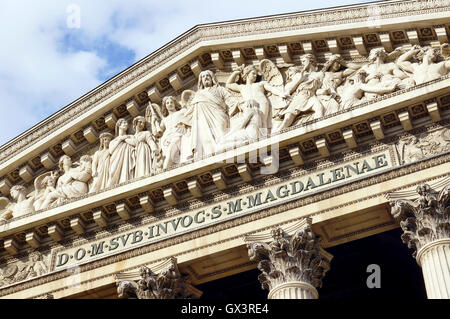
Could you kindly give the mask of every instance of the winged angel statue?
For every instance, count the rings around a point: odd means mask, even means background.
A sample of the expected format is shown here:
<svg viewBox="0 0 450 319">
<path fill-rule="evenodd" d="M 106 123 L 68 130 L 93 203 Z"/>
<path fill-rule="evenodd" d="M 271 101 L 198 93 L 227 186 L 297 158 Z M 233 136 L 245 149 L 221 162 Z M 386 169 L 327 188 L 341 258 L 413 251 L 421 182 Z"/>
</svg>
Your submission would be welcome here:
<svg viewBox="0 0 450 319">
<path fill-rule="evenodd" d="M 7 197 L 0 197 L 0 222 L 3 222 L 12 218 L 19 217 L 35 211 L 33 204 L 34 202 L 34 197 L 27 197 L 25 187 L 20 185 L 16 185 L 11 188 L 10 193 L 13 200 L 14 201 L 10 201 Z"/>
<path fill-rule="evenodd" d="M 238 107 L 239 111 L 243 112 L 245 103 L 252 100 L 259 104 L 259 109 L 262 113 L 263 117 L 262 122 L 262 127 L 275 131 L 279 131 L 283 128 L 290 126 L 299 115 L 315 118 L 321 117 L 324 113 L 324 108 L 320 101 L 316 96 L 316 90 L 320 88 L 322 81 L 322 73 L 317 71 L 314 55 L 304 55 L 302 58 L 302 66 L 284 65 L 281 67 L 289 67 L 286 72 L 286 83 L 284 83 L 284 78 L 277 66 L 271 61 L 267 59 L 261 61 L 258 69 L 255 65 L 241 66 L 231 74 L 225 86 L 230 90 L 241 94 L 242 100 Z M 239 75 L 244 83 L 238 85 Z M 262 74 L 262 81 L 258 81 L 258 74 Z"/>
</svg>

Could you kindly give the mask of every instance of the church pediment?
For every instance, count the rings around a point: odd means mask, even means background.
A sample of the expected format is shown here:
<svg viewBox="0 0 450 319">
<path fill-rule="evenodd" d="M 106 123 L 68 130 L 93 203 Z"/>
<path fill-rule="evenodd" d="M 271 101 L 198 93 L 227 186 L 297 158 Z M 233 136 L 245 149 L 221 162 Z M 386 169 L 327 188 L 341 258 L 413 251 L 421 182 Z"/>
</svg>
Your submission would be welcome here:
<svg viewBox="0 0 450 319">
<path fill-rule="evenodd" d="M 15 264 L 32 249 L 44 250 L 42 273 L 59 271 L 64 266 L 90 261 L 88 249 L 110 242 L 117 235 L 136 234 L 136 229 L 144 234 L 146 229 L 165 230 L 165 234 L 156 240 L 152 236 L 136 245 L 124 244 L 116 251 L 91 259 L 94 261 L 156 242 L 244 217 L 255 212 L 249 204 L 228 218 L 223 207 L 235 208 L 250 197 L 255 201 L 262 196 L 259 209 L 274 213 L 277 205 L 292 209 L 326 190 L 371 181 L 400 168 L 448 152 L 450 137 L 448 120 L 450 101 L 450 21 L 447 14 L 450 4 L 448 0 L 429 1 L 389 1 L 372 5 L 361 5 L 202 25 L 195 27 L 0 148 L 0 168 L 1 216 L 0 232 L 6 264 Z M 3 285 L 17 283 L 16 272 Z M 393 222 L 385 218 L 383 227 L 392 227 Z M 80 238 L 87 234 L 97 241 Z M 166 228 L 175 224 L 177 228 L 171 232 Z M 187 219 L 189 226 L 178 228 Z M 222 217 L 211 218 L 220 211 Z M 82 248 L 86 255 L 78 255 Z M 410 171 L 421 170 L 415 166 Z"/>
</svg>

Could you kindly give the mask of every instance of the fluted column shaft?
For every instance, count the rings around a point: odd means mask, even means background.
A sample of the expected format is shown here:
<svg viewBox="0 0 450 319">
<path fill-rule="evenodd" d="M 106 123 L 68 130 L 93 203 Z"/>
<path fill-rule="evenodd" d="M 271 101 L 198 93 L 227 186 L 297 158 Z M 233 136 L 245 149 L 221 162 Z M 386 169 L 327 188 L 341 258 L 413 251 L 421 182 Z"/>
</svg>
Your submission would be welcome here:
<svg viewBox="0 0 450 319">
<path fill-rule="evenodd" d="M 422 268 L 428 299 L 450 299 L 450 239 L 444 239 L 442 240 L 438 240 L 430 243 L 421 248 L 417 255 L 417 261 Z"/>
<path fill-rule="evenodd" d="M 318 293 L 316 289 L 311 285 L 307 283 L 303 282 L 288 282 L 279 285 L 275 287 L 269 292 L 268 299 L 318 299 Z"/>
<path fill-rule="evenodd" d="M 422 268 L 428 299 L 450 299 L 450 208 L 450 176 L 435 184 L 441 188 L 439 192 L 431 187 L 427 184 L 421 183 L 417 186 L 416 191 L 419 196 L 416 200 L 408 199 L 398 199 L 390 202 L 392 208 L 391 213 L 395 219 L 399 221 L 403 232 L 401 237 L 403 242 L 413 249 L 413 255 Z M 395 198 L 408 195 L 408 192 L 404 192 L 399 196 L 394 193 L 388 195 Z"/>
</svg>

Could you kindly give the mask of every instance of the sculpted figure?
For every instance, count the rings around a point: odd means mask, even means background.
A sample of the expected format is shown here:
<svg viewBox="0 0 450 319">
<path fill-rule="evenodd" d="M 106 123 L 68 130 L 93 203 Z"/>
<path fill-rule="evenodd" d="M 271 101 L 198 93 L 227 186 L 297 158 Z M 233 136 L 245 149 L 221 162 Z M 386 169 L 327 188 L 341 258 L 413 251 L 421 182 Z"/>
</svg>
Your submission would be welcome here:
<svg viewBox="0 0 450 319">
<path fill-rule="evenodd" d="M 189 90 L 184 90 L 181 96 L 180 105 L 181 103 L 181 111 L 183 115 L 182 125 L 181 125 L 184 129 L 184 133 L 181 138 L 180 157 L 180 163 L 186 162 L 190 158 L 191 154 L 190 145 L 192 130 L 187 115 L 193 99 L 195 95 L 195 91 Z"/>
<path fill-rule="evenodd" d="M 28 199 L 26 197 L 25 191 L 26 191 L 25 187 L 20 185 L 16 185 L 11 188 L 10 193 L 12 199 L 17 202 L 11 202 L 8 198 L 4 197 L 0 197 L 0 221 L 4 221 L 8 220 L 12 218 L 19 217 L 25 215 L 29 213 L 33 213 L 35 210 L 33 205 L 34 199 L 33 197 Z"/>
<path fill-rule="evenodd" d="M 341 109 L 339 104 L 340 98 L 337 88 L 343 83 L 347 77 L 355 72 L 360 67 L 352 63 L 345 63 L 340 54 L 333 54 L 325 64 L 322 69 L 323 74 L 322 87 L 315 92 L 325 109 L 325 115 L 335 113 Z M 347 69 L 342 70 L 343 66 Z"/>
<path fill-rule="evenodd" d="M 112 134 L 105 132 L 100 134 L 99 139 L 100 141 L 99 150 L 97 150 L 93 156 L 92 167 L 92 172 L 93 180 L 90 186 L 90 191 L 95 192 L 106 188 L 110 186 L 109 182 L 110 160 L 109 144 L 113 138 Z"/>
<path fill-rule="evenodd" d="M 256 140 L 262 136 L 260 132 L 264 127 L 264 115 L 259 108 L 258 102 L 254 100 L 249 100 L 244 103 L 243 108 L 243 115 L 237 125 L 230 130 L 222 139 L 220 144 L 221 144 L 222 149 L 229 149 L 247 142 Z"/>
<path fill-rule="evenodd" d="M 177 163 L 180 163 L 181 150 L 183 137 L 187 132 L 186 126 L 183 122 L 185 117 L 184 110 L 181 110 L 181 107 L 174 96 L 167 96 L 163 98 L 162 105 L 162 113 L 164 117 L 160 124 L 160 136 L 162 133 L 161 142 L 161 146 L 164 157 L 163 169 L 167 168 Z"/>
<path fill-rule="evenodd" d="M 146 176 L 152 174 L 156 169 L 156 159 L 159 154 L 159 150 L 157 144 L 156 144 L 152 135 L 149 131 L 144 131 L 146 124 L 145 118 L 142 116 L 138 116 L 133 119 L 133 126 L 135 133 L 134 137 L 135 137 L 136 148 L 135 150 L 136 156 L 135 173 L 134 177 Z"/>
<path fill-rule="evenodd" d="M 421 47 L 417 45 L 399 57 L 397 63 L 400 68 L 406 72 L 410 73 L 416 85 L 436 79 L 447 74 L 450 69 L 450 60 L 446 60 L 438 62 L 441 53 L 439 49 L 434 49 L 430 47 Z M 448 47 L 447 43 L 440 48 L 444 52 Z M 418 62 L 413 62 L 412 60 L 416 60 Z"/>
<path fill-rule="evenodd" d="M 41 209 L 45 209 L 56 203 L 58 203 L 65 199 L 75 198 L 88 193 L 88 183 L 92 176 L 92 158 L 88 155 L 81 156 L 79 163 L 73 163 L 70 157 L 64 154 L 60 159 L 58 165 L 59 169 L 63 174 L 58 179 L 55 190 L 53 190 L 46 196 L 41 205 Z"/>
<path fill-rule="evenodd" d="M 198 90 L 192 100 L 189 108 L 186 112 L 186 124 L 192 127 L 190 146 L 191 154 L 196 158 L 211 154 L 216 151 L 220 138 L 226 133 L 229 126 L 229 120 L 227 100 L 231 94 L 224 88 L 220 86 L 213 72 L 208 70 L 199 73 Z"/>
<path fill-rule="evenodd" d="M 146 107 L 145 118 L 146 122 L 148 131 L 150 131 L 152 135 L 156 136 L 160 130 L 160 123 L 163 117 L 161 113 L 161 111 L 159 105 L 155 103 L 151 103 Z"/>
<path fill-rule="evenodd" d="M 399 140 L 395 146 L 399 157 L 399 162 L 402 164 L 407 164 L 422 159 L 424 156 L 420 145 L 419 140 L 416 136 L 411 136 L 409 137 L 405 137 Z"/>
<path fill-rule="evenodd" d="M 325 112 L 323 105 L 316 95 L 316 91 L 322 86 L 323 73 L 317 71 L 317 67 L 315 57 L 311 54 L 306 54 L 301 57 L 302 67 L 300 73 L 298 67 L 290 67 L 287 72 L 287 83 L 285 86 L 285 92 L 293 96 L 289 104 L 284 110 L 280 111 L 278 117 L 283 118 L 283 122 L 277 127 L 276 131 L 286 128 L 292 125 L 297 116 L 301 115 L 310 114 L 312 115 L 311 119 L 321 118 Z"/>
<path fill-rule="evenodd" d="M 24 273 L 26 273 L 26 278 L 30 278 L 43 275 L 47 273 L 48 272 L 48 268 L 44 261 L 43 262 L 43 257 L 41 253 L 37 251 L 35 251 L 29 254 L 29 261 L 26 266 L 23 270 Z"/>
<path fill-rule="evenodd" d="M 400 139 L 395 145 L 396 150 L 401 164 L 407 164 L 421 159 L 428 156 L 448 151 L 450 142 L 450 129 L 446 128 L 428 134 L 426 133 L 420 134 L 418 137 L 414 136 L 407 136 Z"/>
<path fill-rule="evenodd" d="M 136 164 L 136 154 L 135 152 L 136 140 L 133 135 L 127 135 L 128 127 L 128 122 L 122 118 L 117 121 L 115 128 L 115 133 L 116 137 L 110 142 L 109 149 L 111 155 L 110 162 L 110 169 L 109 173 L 110 185 L 113 186 L 125 182 L 134 178 L 134 172 Z"/>
<path fill-rule="evenodd" d="M 363 69 L 361 69 L 352 76 L 348 78 L 345 85 L 343 86 L 340 94 L 341 98 L 341 109 L 346 109 L 352 107 L 352 106 L 364 101 L 365 93 L 385 94 L 393 91 L 397 85 L 397 82 L 393 81 L 389 81 L 385 83 L 379 83 L 374 85 L 370 85 L 366 83 L 367 72 Z"/>
<path fill-rule="evenodd" d="M 47 172 L 37 177 L 34 181 L 35 190 L 34 199 L 34 206 L 35 210 L 39 210 L 44 209 L 43 204 L 48 196 L 53 192 L 56 192 L 56 185 L 59 174 L 56 170 L 51 172 Z"/>
<path fill-rule="evenodd" d="M 361 67 L 367 74 L 366 81 L 368 85 L 374 87 L 378 84 L 394 88 L 389 93 L 394 91 L 397 87 L 401 89 L 413 86 L 414 84 L 405 72 L 400 69 L 396 63 L 388 61 L 394 59 L 401 53 L 401 49 L 397 49 L 388 55 L 384 48 L 373 48 L 369 54 L 369 62 Z M 367 99 L 372 99 L 376 98 L 381 94 L 377 93 L 366 94 Z"/>
<path fill-rule="evenodd" d="M 269 92 L 279 97 L 286 98 L 287 96 L 283 91 L 273 86 L 266 81 L 261 81 L 257 82 L 258 70 L 255 66 L 251 65 L 246 66 L 242 65 L 237 70 L 232 73 L 227 81 L 226 86 L 230 90 L 241 93 L 242 96 L 245 101 L 254 100 L 259 104 L 259 108 L 264 116 L 264 121 L 263 123 L 266 128 L 270 127 L 271 111 L 271 104 L 265 92 Z M 260 62 L 264 68 L 276 68 L 276 66 L 268 60 L 264 60 Z M 245 84 L 241 84 L 235 83 L 240 75 Z M 269 65 L 266 61 L 270 62 Z"/>
</svg>

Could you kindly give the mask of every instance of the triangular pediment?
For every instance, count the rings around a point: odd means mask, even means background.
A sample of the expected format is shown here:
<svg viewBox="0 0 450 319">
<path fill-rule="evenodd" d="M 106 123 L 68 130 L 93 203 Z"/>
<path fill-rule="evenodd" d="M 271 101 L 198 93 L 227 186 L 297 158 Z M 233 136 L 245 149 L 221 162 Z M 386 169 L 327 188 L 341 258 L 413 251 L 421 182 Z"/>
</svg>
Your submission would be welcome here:
<svg viewBox="0 0 450 319">
<path fill-rule="evenodd" d="M 188 233 L 192 223 L 200 229 L 259 212 L 275 214 L 276 210 L 298 208 L 303 197 L 320 198 L 320 191 L 361 183 L 366 179 L 447 152 L 450 142 L 448 126 L 450 99 L 449 0 L 430 1 L 391 1 L 199 25 L 188 31 L 6 144 L 0 148 L 0 187 L 3 222 L 0 226 L 0 237 L 4 242 L 1 254 L 11 263 L 27 255 L 33 248 L 48 251 L 48 268 L 55 272 L 72 263 L 96 261 L 104 257 L 93 256 L 89 261 L 63 259 L 63 254 L 76 256 L 81 246 L 87 251 L 88 245 L 81 235 L 91 234 L 105 240 L 114 240 L 110 232 L 126 232 L 135 227 L 143 233 L 150 222 L 151 243 L 176 235 L 178 225 Z M 60 244 L 66 240 L 78 243 L 65 251 Z M 417 140 L 434 141 L 433 148 L 425 143 L 417 146 Z M 211 216 L 199 214 L 198 209 L 213 212 Z M 386 219 L 382 227 L 393 227 L 392 221 Z M 218 205 L 230 209 L 219 214 Z M 166 227 L 177 224 L 172 234 Z M 157 226 L 159 220 L 166 220 L 165 226 Z M 134 247 L 124 245 L 120 249 L 129 250 Z M 180 221 L 174 217 L 187 213 Z M 237 197 L 243 194 L 252 200 Z M 286 207 L 275 207 L 282 202 Z"/>
</svg>

